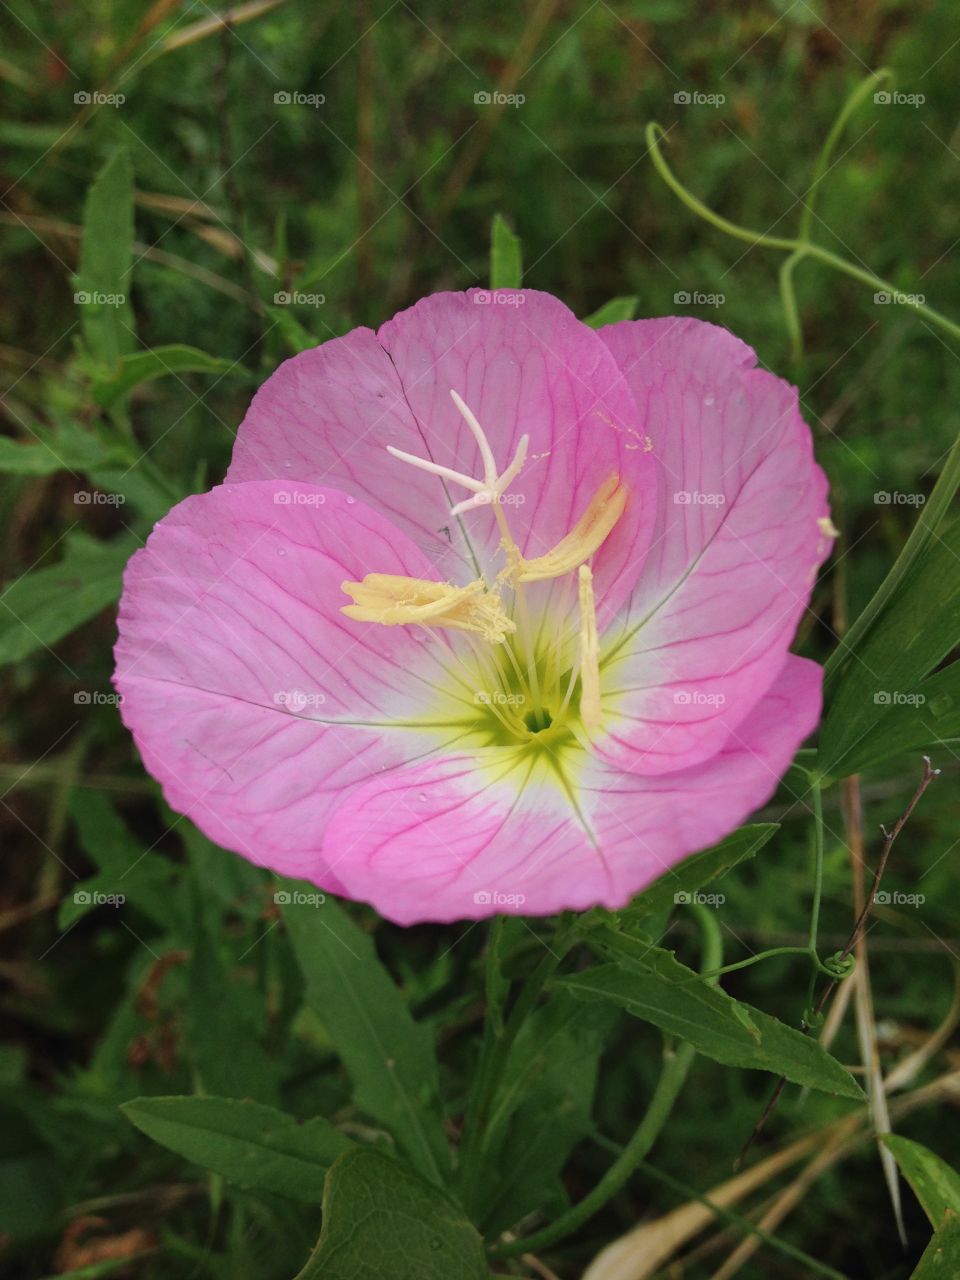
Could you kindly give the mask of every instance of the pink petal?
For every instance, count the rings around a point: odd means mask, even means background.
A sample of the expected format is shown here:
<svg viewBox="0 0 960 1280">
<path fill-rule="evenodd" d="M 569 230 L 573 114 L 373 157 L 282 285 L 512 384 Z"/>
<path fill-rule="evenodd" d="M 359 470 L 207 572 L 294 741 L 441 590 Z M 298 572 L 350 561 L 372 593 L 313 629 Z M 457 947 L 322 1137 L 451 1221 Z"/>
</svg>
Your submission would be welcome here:
<svg viewBox="0 0 960 1280">
<path fill-rule="evenodd" d="M 827 514 L 826 479 L 814 460 L 811 435 L 800 414 L 795 389 L 754 365 L 754 353 L 726 330 L 692 319 L 669 318 L 616 324 L 600 331 L 628 380 L 653 443 L 658 467 L 659 499 L 653 542 L 626 609 L 607 633 L 603 687 L 612 732 L 602 749 L 610 761 L 644 773 L 670 772 L 709 758 L 748 714 L 779 671 L 811 593 L 816 571 L 832 546 L 817 524 Z"/>
<path fill-rule="evenodd" d="M 446 753 L 372 780 L 345 798 L 333 815 L 324 840 L 323 854 L 348 896 L 369 902 L 383 915 L 399 923 L 477 918 L 495 913 L 546 914 L 600 904 L 615 909 L 686 856 L 719 840 L 770 798 L 797 748 L 819 719 L 822 670 L 814 663 L 790 656 L 775 683 L 711 762 L 696 768 L 655 778 L 623 773 L 585 754 L 571 772 L 580 817 L 558 786 L 529 771 L 513 752 Z"/>
<path fill-rule="evenodd" d="M 387 455 L 387 444 L 478 477 L 482 472 L 478 447 L 450 397 L 451 388 L 460 394 L 485 429 L 501 471 L 512 458 L 522 433 L 530 436 L 530 456 L 504 508 L 518 545 L 530 556 L 544 553 L 570 530 L 603 480 L 614 471 L 624 477 L 632 493 L 629 507 L 593 563 L 602 619 L 609 618 L 626 594 L 648 542 L 654 518 L 655 477 L 633 398 L 604 342 L 555 298 L 537 291 L 471 292 L 431 295 L 382 326 L 377 335 L 364 328 L 286 361 L 259 391 L 240 429 L 229 482 L 287 474 L 305 481 L 331 483 L 380 509 L 442 565 L 443 576 L 455 576 L 447 550 L 448 531 L 464 571 L 471 562 L 471 547 L 481 565 L 490 565 L 498 552 L 500 534 L 489 509 L 481 508 L 451 520 L 449 506 L 471 495 Z"/>
<path fill-rule="evenodd" d="M 431 717 L 451 719 L 436 711 L 434 689 L 445 677 L 443 641 L 427 641 L 411 628 L 373 626 L 342 616 L 342 580 L 362 578 L 373 558 L 382 571 L 424 577 L 431 567 L 425 555 L 378 513 L 335 490 L 267 481 L 223 486 L 180 503 L 162 520 L 127 567 L 120 609 L 115 683 L 123 698 L 121 711 L 149 771 L 160 781 L 171 807 L 189 816 L 210 838 L 257 863 L 337 889 L 319 852 L 328 815 L 345 790 L 457 737 L 457 728 L 425 727 Z"/>
</svg>

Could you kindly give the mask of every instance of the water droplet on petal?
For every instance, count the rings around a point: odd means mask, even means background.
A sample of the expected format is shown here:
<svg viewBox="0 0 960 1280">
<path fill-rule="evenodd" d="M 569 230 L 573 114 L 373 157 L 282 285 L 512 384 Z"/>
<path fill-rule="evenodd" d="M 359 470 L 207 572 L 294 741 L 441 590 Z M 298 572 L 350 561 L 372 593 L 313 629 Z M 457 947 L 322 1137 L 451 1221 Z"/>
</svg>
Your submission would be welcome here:
<svg viewBox="0 0 960 1280">
<path fill-rule="evenodd" d="M 426 802 L 428 798 L 426 793 L 421 792 L 418 796 L 418 800 L 422 803 Z"/>
<path fill-rule="evenodd" d="M 283 547 L 277 549 L 277 554 L 280 556 L 286 556 L 286 551 Z"/>
<path fill-rule="evenodd" d="M 289 468 L 293 466 L 293 463 L 291 459 L 285 459 L 283 463 L 283 467 Z"/>
<path fill-rule="evenodd" d="M 713 405 L 715 402 L 715 397 L 711 394 L 709 394 L 704 397 L 703 404 L 708 407 Z"/>
<path fill-rule="evenodd" d="M 355 502 L 355 498 L 352 496 L 346 496 L 346 503 L 349 505 L 353 505 Z"/>
</svg>

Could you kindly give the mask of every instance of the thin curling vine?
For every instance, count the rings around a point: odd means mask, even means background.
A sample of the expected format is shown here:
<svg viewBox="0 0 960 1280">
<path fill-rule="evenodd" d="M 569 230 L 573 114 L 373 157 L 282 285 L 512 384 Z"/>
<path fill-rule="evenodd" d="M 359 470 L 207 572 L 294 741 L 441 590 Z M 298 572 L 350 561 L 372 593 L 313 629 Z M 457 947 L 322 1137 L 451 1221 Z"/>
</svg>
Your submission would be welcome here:
<svg viewBox="0 0 960 1280">
<path fill-rule="evenodd" d="M 876 292 L 899 293 L 897 286 L 816 243 L 811 237 L 817 187 L 827 172 L 832 155 L 849 119 L 868 96 L 881 84 L 893 80 L 892 71 L 884 68 L 872 73 L 850 94 L 828 133 L 815 165 L 810 185 L 804 197 L 797 238 L 771 236 L 733 222 L 713 211 L 679 181 L 665 160 L 660 146 L 667 133 L 657 122 L 649 122 L 645 131 L 648 150 L 659 175 L 684 204 L 705 221 L 730 236 L 752 245 L 781 250 L 788 255 L 781 265 L 779 276 L 780 293 L 794 361 L 802 357 L 803 341 L 794 285 L 794 272 L 801 262 L 809 258 L 823 263 L 867 285 Z M 960 342 L 960 326 L 933 308 L 912 298 L 904 298 L 905 305 Z"/>
</svg>

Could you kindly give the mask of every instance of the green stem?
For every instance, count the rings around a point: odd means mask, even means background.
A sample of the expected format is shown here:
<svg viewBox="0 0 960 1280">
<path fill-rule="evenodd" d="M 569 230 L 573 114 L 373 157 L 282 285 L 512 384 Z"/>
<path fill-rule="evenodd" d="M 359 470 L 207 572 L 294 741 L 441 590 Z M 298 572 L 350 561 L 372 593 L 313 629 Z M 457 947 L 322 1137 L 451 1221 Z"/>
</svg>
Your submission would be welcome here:
<svg viewBox="0 0 960 1280">
<path fill-rule="evenodd" d="M 667 135 L 659 124 L 651 122 L 646 127 L 646 139 L 650 155 L 659 174 L 670 188 L 686 206 L 711 225 L 731 236 L 752 245 L 776 249 L 806 257 L 811 257 L 871 287 L 876 292 L 900 294 L 896 286 L 871 272 L 808 240 L 796 238 L 775 237 L 739 225 L 717 214 L 682 185 L 669 168 L 660 149 L 660 140 Z M 960 326 L 924 303 L 911 301 L 903 303 L 960 342 Z"/>
<path fill-rule="evenodd" d="M 697 1051 L 685 1041 L 679 1047 L 665 1046 L 662 1071 L 645 1115 L 628 1143 L 592 1191 L 582 1200 L 548 1226 L 530 1236 L 494 1246 L 490 1251 L 492 1257 L 503 1259 L 541 1250 L 575 1231 L 614 1196 L 625 1184 L 654 1144 L 670 1114 Z M 719 925 L 708 909 L 699 904 L 690 904 L 699 919 L 703 935 L 702 967 L 709 971 L 716 969 L 722 958 L 722 943 Z"/>
<path fill-rule="evenodd" d="M 686 981 L 691 983 L 716 978 L 729 973 L 744 969 L 767 959 L 785 955 L 810 955 L 810 950 L 808 946 L 782 946 L 763 951 L 738 962 L 732 963 L 699 975 L 695 978 Z"/>
<path fill-rule="evenodd" d="M 881 83 L 893 79 L 892 71 L 882 68 L 866 77 L 848 97 L 829 132 L 818 157 L 806 195 L 799 225 L 800 240 L 809 241 L 817 187 L 827 171 L 831 157 L 849 119 L 871 92 Z"/>
<path fill-rule="evenodd" d="M 791 356 L 794 361 L 799 361 L 803 353 L 803 341 L 795 290 L 793 282 L 793 273 L 795 268 L 802 260 L 804 253 L 799 249 L 784 259 L 779 272 L 779 283 L 782 304 L 791 347 Z"/>
<path fill-rule="evenodd" d="M 812 961 L 807 998 L 807 1010 L 812 1010 L 815 997 L 817 979 L 822 969 L 819 959 L 818 944 L 818 934 L 822 897 L 824 858 L 824 827 L 821 783 L 819 779 L 811 779 L 811 788 L 813 803 L 814 825 L 814 885 L 808 945 Z"/>
</svg>

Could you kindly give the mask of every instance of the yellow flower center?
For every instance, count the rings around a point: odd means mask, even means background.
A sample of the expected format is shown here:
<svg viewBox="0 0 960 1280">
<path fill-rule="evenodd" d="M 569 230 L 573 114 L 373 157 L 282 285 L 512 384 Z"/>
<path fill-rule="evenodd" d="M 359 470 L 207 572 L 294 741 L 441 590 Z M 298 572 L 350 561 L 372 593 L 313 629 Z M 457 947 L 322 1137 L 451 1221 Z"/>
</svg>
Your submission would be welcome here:
<svg viewBox="0 0 960 1280">
<path fill-rule="evenodd" d="M 341 610 L 355 620 L 386 625 L 414 625 L 465 632 L 471 652 L 462 672 L 451 672 L 459 704 L 471 696 L 477 711 L 472 729 L 491 745 L 522 741 L 556 749 L 575 742 L 587 747 L 602 718 L 599 648 L 592 571 L 588 562 L 613 530 L 625 508 L 629 494 L 617 474 L 603 481 L 579 520 L 557 544 L 544 554 L 527 560 L 520 551 L 509 528 L 501 498 L 521 470 L 527 457 L 528 437 L 523 435 L 510 466 L 499 472 L 483 428 L 456 392 L 450 394 L 476 439 L 484 468 L 482 480 L 387 446 L 390 453 L 398 459 L 467 489 L 473 496 L 451 508 L 454 514 L 489 505 L 497 523 L 505 564 L 491 583 L 481 578 L 464 585 L 372 572 L 359 581 L 341 584 L 353 602 Z M 552 603 L 533 624 L 526 585 L 576 577 L 578 626 L 574 637 L 568 635 L 566 607 Z"/>
</svg>

